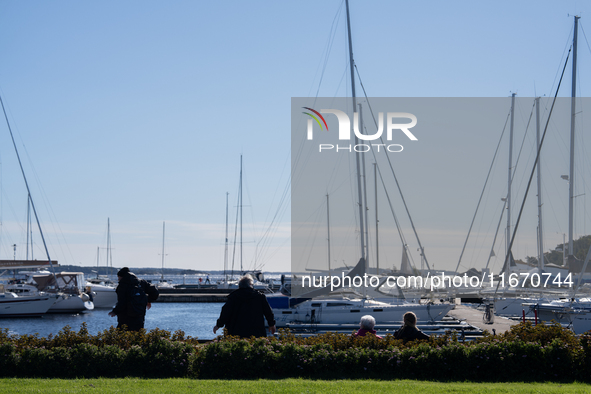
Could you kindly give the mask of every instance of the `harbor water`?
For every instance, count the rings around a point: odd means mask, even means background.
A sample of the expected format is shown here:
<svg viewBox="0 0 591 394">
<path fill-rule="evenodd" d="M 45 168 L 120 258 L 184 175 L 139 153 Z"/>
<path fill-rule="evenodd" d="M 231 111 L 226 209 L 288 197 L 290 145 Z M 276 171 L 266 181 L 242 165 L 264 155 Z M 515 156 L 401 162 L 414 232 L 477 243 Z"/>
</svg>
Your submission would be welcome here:
<svg viewBox="0 0 591 394">
<path fill-rule="evenodd" d="M 212 339 L 217 336 L 212 331 L 224 303 L 153 303 L 151 309 L 146 312 L 145 327 L 147 331 L 157 328 L 173 332 L 180 330 L 184 331 L 185 335 L 200 339 Z M 0 318 L 0 329 L 8 329 L 9 334 L 23 335 L 27 334 L 32 335 L 37 334 L 41 337 L 46 337 L 50 334 L 55 335 L 66 326 L 70 326 L 71 330 L 78 331 L 84 321 L 91 336 L 117 325 L 117 317 L 109 317 L 108 312 L 112 309 L 97 309 L 77 314 L 49 314 L 39 317 L 17 318 Z"/>
<path fill-rule="evenodd" d="M 167 302 L 154 302 L 151 309 L 146 313 L 145 330 L 151 330 L 157 328 L 173 333 L 178 330 L 184 331 L 185 335 L 204 340 L 212 339 L 217 336 L 212 331 L 224 303 L 212 302 L 213 303 L 194 302 L 173 303 Z M 109 309 L 97 309 L 76 314 L 47 314 L 40 317 L 26 317 L 0 318 L 0 330 L 8 329 L 9 334 L 24 335 L 33 335 L 37 334 L 41 337 L 46 337 L 50 334 L 55 335 L 67 325 L 74 331 L 79 331 L 82 323 L 86 323 L 89 333 L 93 335 L 117 325 L 117 318 L 108 316 Z M 164 278 L 173 285 L 188 284 L 204 284 L 208 276 L 203 274 L 201 275 L 168 275 Z M 162 275 L 141 275 L 140 278 L 152 281 L 158 281 Z M 215 283 L 223 279 L 223 275 L 209 275 L 210 283 Z M 281 274 L 272 274 L 266 276 L 279 282 Z M 117 282 L 117 275 L 109 275 L 110 279 Z M 234 279 L 239 278 L 235 274 Z"/>
</svg>

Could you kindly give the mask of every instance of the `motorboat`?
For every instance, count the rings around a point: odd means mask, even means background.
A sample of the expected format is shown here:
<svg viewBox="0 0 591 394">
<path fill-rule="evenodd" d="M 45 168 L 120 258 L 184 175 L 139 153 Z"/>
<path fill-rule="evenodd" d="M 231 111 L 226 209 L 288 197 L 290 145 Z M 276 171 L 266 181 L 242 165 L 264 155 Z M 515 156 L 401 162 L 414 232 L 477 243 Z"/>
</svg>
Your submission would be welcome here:
<svg viewBox="0 0 591 394">
<path fill-rule="evenodd" d="M 46 313 L 49 309 L 58 299 L 58 295 L 46 293 L 39 293 L 35 295 L 25 294 L 27 293 L 19 294 L 5 290 L 5 285 L 0 283 L 0 317 L 15 317 L 36 316 L 40 316 Z"/>
<path fill-rule="evenodd" d="M 90 294 L 95 308 L 110 308 L 114 307 L 117 301 L 116 284 L 106 277 L 99 277 L 86 280 L 86 284 L 87 294 Z"/>
<path fill-rule="evenodd" d="M 39 294 L 44 292 L 58 295 L 56 302 L 50 307 L 47 313 L 78 313 L 94 309 L 94 305 L 90 295 L 86 293 L 84 275 L 82 272 L 64 272 L 53 274 L 45 271 L 43 272 L 27 273 L 27 282 L 14 284 L 7 287 L 7 291 L 13 290 L 18 292 L 27 289 L 28 293 L 34 295 L 36 291 Z"/>
</svg>

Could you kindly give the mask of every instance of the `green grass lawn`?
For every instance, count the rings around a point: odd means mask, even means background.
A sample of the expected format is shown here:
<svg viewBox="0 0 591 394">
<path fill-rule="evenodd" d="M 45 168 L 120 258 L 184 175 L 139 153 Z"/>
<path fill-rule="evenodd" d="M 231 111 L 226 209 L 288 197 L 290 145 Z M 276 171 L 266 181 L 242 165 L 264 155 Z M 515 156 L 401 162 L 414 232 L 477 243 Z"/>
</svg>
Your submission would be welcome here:
<svg viewBox="0 0 591 394">
<path fill-rule="evenodd" d="M 365 393 L 438 393 L 467 393 L 471 394 L 490 393 L 591 393 L 591 385 L 575 383 L 569 384 L 547 383 L 442 383 L 404 380 L 394 381 L 360 380 L 336 380 L 332 381 L 297 379 L 271 380 L 229 380 L 153 379 L 78 379 L 74 380 L 54 379 L 15 379 L 5 378 L 0 380 L 0 393 L 105 393 L 209 393 L 258 393 L 262 394 L 275 393 Z"/>
</svg>

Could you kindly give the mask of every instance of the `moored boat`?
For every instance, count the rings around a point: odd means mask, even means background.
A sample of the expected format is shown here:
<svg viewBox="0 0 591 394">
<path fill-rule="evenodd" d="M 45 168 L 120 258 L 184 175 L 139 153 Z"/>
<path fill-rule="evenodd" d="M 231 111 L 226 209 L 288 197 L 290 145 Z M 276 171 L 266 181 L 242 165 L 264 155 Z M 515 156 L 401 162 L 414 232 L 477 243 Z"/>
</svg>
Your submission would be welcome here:
<svg viewBox="0 0 591 394">
<path fill-rule="evenodd" d="M 0 285 L 0 317 L 15 317 L 36 316 L 40 316 L 46 313 L 49 309 L 55 303 L 59 295 L 46 293 L 34 295 L 20 295 L 10 292 L 4 290 L 4 285 Z"/>
</svg>

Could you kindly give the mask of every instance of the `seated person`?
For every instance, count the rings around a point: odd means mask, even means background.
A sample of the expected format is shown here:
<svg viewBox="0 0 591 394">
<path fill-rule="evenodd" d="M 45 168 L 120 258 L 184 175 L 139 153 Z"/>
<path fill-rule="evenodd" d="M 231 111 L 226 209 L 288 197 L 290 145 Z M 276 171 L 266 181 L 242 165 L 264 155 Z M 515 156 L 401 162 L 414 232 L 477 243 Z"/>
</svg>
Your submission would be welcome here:
<svg viewBox="0 0 591 394">
<path fill-rule="evenodd" d="M 414 340 L 417 339 L 421 340 L 425 339 L 429 339 L 429 336 L 424 333 L 416 328 L 417 316 L 412 312 L 406 312 L 403 317 L 403 326 L 393 334 L 396 339 L 403 339 L 405 343 L 410 340 Z"/>
<path fill-rule="evenodd" d="M 377 335 L 377 332 L 373 329 L 376 323 L 374 317 L 370 315 L 366 315 L 361 318 L 360 323 L 360 329 L 353 335 L 357 337 L 362 336 L 366 336 L 367 332 L 372 334 L 378 338 L 382 338 L 381 336 Z"/>
</svg>

